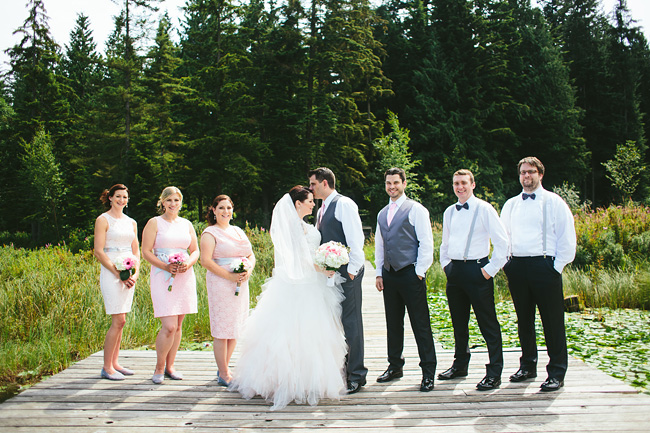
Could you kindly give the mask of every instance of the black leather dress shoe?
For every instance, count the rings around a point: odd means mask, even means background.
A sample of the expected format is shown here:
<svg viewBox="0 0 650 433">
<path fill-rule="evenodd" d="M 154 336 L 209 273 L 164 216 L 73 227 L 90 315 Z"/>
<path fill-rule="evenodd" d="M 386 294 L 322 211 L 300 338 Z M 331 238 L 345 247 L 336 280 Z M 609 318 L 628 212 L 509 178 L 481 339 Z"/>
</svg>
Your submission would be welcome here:
<svg viewBox="0 0 650 433">
<path fill-rule="evenodd" d="M 549 392 L 556 391 L 563 387 L 563 381 L 556 378 L 548 378 L 540 387 L 542 391 Z"/>
<path fill-rule="evenodd" d="M 485 376 L 476 386 L 478 390 L 483 391 L 491 390 L 497 388 L 498 388 L 501 383 L 501 379 L 498 377 L 489 376 Z"/>
<path fill-rule="evenodd" d="M 349 381 L 347 385 L 347 394 L 352 394 L 356 393 L 360 391 L 363 385 L 365 385 L 365 382 Z"/>
<path fill-rule="evenodd" d="M 434 378 L 432 377 L 423 377 L 422 382 L 421 380 L 420 391 L 423 392 L 428 392 L 433 390 L 434 388 Z"/>
<path fill-rule="evenodd" d="M 383 383 L 384 382 L 388 382 L 393 380 L 399 378 L 403 377 L 403 370 L 401 369 L 397 370 L 388 368 L 382 375 L 381 375 L 377 378 L 377 382 Z"/>
<path fill-rule="evenodd" d="M 456 368 L 452 366 L 452 367 L 445 371 L 441 373 L 437 376 L 439 380 L 448 380 L 453 379 L 457 377 L 464 377 L 468 375 L 468 372 L 466 368 L 461 370 Z"/>
<path fill-rule="evenodd" d="M 510 376 L 509 380 L 512 382 L 520 382 L 524 381 L 528 379 L 537 377 L 537 375 L 535 371 L 528 371 L 520 368 L 516 373 Z"/>
</svg>

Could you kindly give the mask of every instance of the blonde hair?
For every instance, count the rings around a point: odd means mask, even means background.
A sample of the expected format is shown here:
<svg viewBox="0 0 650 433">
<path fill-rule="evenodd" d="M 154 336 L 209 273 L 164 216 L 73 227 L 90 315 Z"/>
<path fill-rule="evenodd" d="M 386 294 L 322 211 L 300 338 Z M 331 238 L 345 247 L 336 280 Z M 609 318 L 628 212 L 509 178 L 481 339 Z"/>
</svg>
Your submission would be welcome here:
<svg viewBox="0 0 650 433">
<path fill-rule="evenodd" d="M 183 197 L 182 193 L 177 187 L 173 186 L 167 186 L 162 192 L 157 203 L 159 213 L 162 214 L 166 211 L 163 206 L 163 202 L 172 195 L 177 194 L 181 199 L 182 204 Z"/>
</svg>

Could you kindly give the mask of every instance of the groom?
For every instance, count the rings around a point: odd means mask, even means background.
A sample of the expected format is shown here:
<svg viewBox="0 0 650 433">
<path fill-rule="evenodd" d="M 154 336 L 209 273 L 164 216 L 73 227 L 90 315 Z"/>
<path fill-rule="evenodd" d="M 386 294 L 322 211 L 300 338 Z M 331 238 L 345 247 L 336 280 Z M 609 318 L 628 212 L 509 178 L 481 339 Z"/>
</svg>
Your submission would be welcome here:
<svg viewBox="0 0 650 433">
<path fill-rule="evenodd" d="M 364 263 L 365 259 L 363 250 L 364 238 L 362 227 L 357 205 L 349 198 L 338 193 L 335 189 L 335 175 L 330 169 L 322 167 L 309 172 L 310 188 L 315 198 L 323 200 L 322 204 L 317 214 L 317 221 L 316 226 L 321 233 L 321 243 L 332 241 L 339 242 L 350 248 L 350 259 L 349 264 L 341 267 L 339 271 L 345 280 L 342 286 L 345 298 L 342 302 L 342 322 L 348 347 L 348 351 L 346 371 L 347 379 L 347 394 L 357 393 L 366 383 L 367 369 L 364 365 L 364 345 L 363 326 L 361 309 L 362 303 L 362 280 L 364 273 Z"/>
</svg>

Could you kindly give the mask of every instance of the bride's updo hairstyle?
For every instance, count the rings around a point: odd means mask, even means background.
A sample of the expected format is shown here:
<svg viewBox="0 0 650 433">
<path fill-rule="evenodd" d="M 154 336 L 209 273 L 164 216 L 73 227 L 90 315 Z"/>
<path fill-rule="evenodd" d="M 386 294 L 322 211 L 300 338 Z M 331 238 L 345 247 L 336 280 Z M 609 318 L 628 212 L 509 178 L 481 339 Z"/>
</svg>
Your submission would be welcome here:
<svg viewBox="0 0 650 433">
<path fill-rule="evenodd" d="M 234 204 L 231 198 L 228 195 L 222 194 L 214 198 L 212 205 L 208 207 L 206 215 L 206 219 L 207 219 L 210 225 L 216 224 L 216 217 L 213 210 L 221 201 L 225 200 L 229 201 L 234 209 Z"/>
<path fill-rule="evenodd" d="M 166 199 L 172 195 L 177 194 L 180 198 L 182 204 L 183 197 L 182 193 L 177 187 L 173 186 L 167 186 L 162 192 L 157 203 L 158 211 L 161 215 L 165 213 L 165 208 L 164 210 L 163 204 Z"/>
<path fill-rule="evenodd" d="M 298 201 L 303 202 L 308 199 L 309 195 L 313 193 L 307 188 L 301 185 L 296 185 L 288 192 L 291 198 L 294 205 Z"/>
<path fill-rule="evenodd" d="M 102 192 L 100 196 L 100 200 L 106 209 L 110 209 L 111 205 L 110 198 L 113 197 L 117 190 L 125 190 L 128 196 L 131 197 L 128 189 L 125 185 L 121 184 L 114 184 L 110 189 L 106 189 Z"/>
</svg>

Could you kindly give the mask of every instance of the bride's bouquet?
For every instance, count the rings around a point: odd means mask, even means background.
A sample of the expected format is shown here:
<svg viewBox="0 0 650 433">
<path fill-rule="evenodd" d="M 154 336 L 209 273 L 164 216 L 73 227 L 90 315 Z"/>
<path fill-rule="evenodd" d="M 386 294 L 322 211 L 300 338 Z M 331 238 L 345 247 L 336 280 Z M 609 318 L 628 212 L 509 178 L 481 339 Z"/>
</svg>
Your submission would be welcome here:
<svg viewBox="0 0 650 433">
<path fill-rule="evenodd" d="M 230 263 L 230 268 L 231 272 L 236 273 L 242 273 L 248 271 L 252 268 L 252 265 L 248 258 L 242 256 L 242 258 L 234 260 Z M 240 292 L 241 283 L 238 282 L 236 286 L 235 296 L 238 296 Z"/>
<path fill-rule="evenodd" d="M 331 241 L 324 244 L 320 245 L 316 252 L 314 260 L 317 265 L 329 271 L 337 271 L 340 267 L 349 263 L 349 249 L 341 243 L 333 241 Z M 327 282 L 328 286 L 334 286 L 334 278 L 330 277 Z"/>
<path fill-rule="evenodd" d="M 125 281 L 131 277 L 136 270 L 137 266 L 137 260 L 134 256 L 130 255 L 123 255 L 116 257 L 113 261 L 114 266 L 119 272 L 121 281 Z"/>
</svg>

